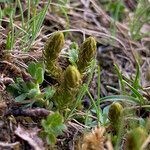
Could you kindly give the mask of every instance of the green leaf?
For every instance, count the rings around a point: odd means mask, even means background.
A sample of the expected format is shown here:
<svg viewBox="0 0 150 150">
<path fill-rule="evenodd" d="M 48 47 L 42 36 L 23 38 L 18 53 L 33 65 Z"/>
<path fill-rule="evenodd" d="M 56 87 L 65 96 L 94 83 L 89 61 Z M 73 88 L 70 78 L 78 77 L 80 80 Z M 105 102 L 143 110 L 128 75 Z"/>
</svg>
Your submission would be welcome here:
<svg viewBox="0 0 150 150">
<path fill-rule="evenodd" d="M 109 107 L 111 106 L 106 106 L 103 110 L 101 119 L 102 117 L 103 120 L 103 124 L 105 127 L 105 125 L 108 121 L 108 117 Z"/>
<path fill-rule="evenodd" d="M 28 92 L 27 96 L 28 98 L 32 98 L 39 94 L 39 93 L 38 89 L 32 89 Z"/>
<path fill-rule="evenodd" d="M 56 142 L 56 136 L 53 134 L 48 134 L 47 137 L 47 143 L 51 145 L 51 144 L 55 144 Z"/>
<path fill-rule="evenodd" d="M 60 125 L 55 127 L 52 127 L 53 134 L 54 132 L 56 136 L 60 135 L 64 132 L 62 131 L 66 129 L 66 126 L 63 124 Z"/>
<path fill-rule="evenodd" d="M 13 84 L 15 83 L 11 84 L 7 87 L 7 89 L 9 92 L 14 94 L 19 92 L 20 90 L 18 84 Z"/>
<path fill-rule="evenodd" d="M 119 0 L 120 1 L 115 0 L 117 1 L 113 1 L 109 2 L 109 4 L 107 10 L 111 13 L 112 17 L 116 20 L 121 20 L 123 16 L 125 7 L 121 1 Z"/>
<path fill-rule="evenodd" d="M 9 32 L 7 37 L 6 44 L 6 49 L 9 50 L 11 49 L 11 32 Z"/>
<path fill-rule="evenodd" d="M 74 41 L 71 45 L 71 47 L 69 51 L 68 52 L 69 57 L 68 55 L 68 57 L 70 62 L 72 65 L 76 65 L 76 63 L 78 59 L 78 46 Z"/>
<path fill-rule="evenodd" d="M 45 119 L 44 118 L 41 122 L 41 124 L 44 129 L 48 128 L 48 125 Z M 45 132 L 44 131 L 44 133 L 45 133 Z"/>
<path fill-rule="evenodd" d="M 54 94 L 56 91 L 53 87 L 47 86 L 49 87 L 45 88 L 45 90 L 46 100 L 52 98 Z"/>
<path fill-rule="evenodd" d="M 37 83 L 41 84 L 43 82 L 44 78 L 44 70 L 42 68 L 38 68 L 36 71 L 35 76 Z"/>
<path fill-rule="evenodd" d="M 140 104 L 140 103 L 139 99 L 136 98 L 132 96 L 122 95 L 113 95 L 109 96 L 103 97 L 101 99 L 101 102 L 108 101 L 114 101 L 112 102 L 117 101 L 121 101 L 135 104 Z"/>
<path fill-rule="evenodd" d="M 116 64 L 114 64 L 115 69 L 119 80 L 120 82 L 120 88 L 123 95 L 126 94 L 125 87 L 123 80 L 123 78 L 118 65 Z"/>
<path fill-rule="evenodd" d="M 17 102 L 21 102 L 26 99 L 27 95 L 28 94 L 24 93 L 20 95 L 15 98 L 16 103 Z"/>
<path fill-rule="evenodd" d="M 140 66 L 138 61 L 137 60 L 136 67 L 136 75 L 133 85 L 133 87 L 137 90 L 139 86 L 140 76 Z"/>
<path fill-rule="evenodd" d="M 49 115 L 46 120 L 42 120 L 42 126 L 46 127 L 47 126 L 52 127 L 56 127 L 60 125 L 62 125 L 63 121 L 63 117 L 58 113 L 54 113 L 54 114 Z"/>
<path fill-rule="evenodd" d="M 58 113 L 54 113 L 56 114 L 49 115 L 47 119 L 47 120 L 51 125 L 51 126 L 55 127 L 59 125 L 63 122 L 63 117 Z"/>
<path fill-rule="evenodd" d="M 33 77 L 35 77 L 35 73 L 37 68 L 36 69 L 36 64 L 33 62 L 29 64 L 28 69 L 28 73 Z"/>
<path fill-rule="evenodd" d="M 14 1 L 12 0 L 0 0 L 1 3 L 7 3 L 5 2 L 9 3 L 12 3 Z"/>
<path fill-rule="evenodd" d="M 50 115 L 46 118 L 48 119 L 43 119 L 41 123 L 41 124 L 44 129 L 43 133 L 44 132 L 46 135 L 47 133 L 47 139 L 49 144 L 52 144 L 50 143 L 54 144 L 56 141 L 56 137 L 61 134 L 62 134 L 62 132 L 66 127 L 63 123 L 63 118 L 59 113 L 55 113 Z"/>
<path fill-rule="evenodd" d="M 44 63 L 43 62 L 40 62 L 36 63 L 36 68 L 44 68 Z"/>
<path fill-rule="evenodd" d="M 33 26 L 31 27 L 35 27 L 35 28 L 32 33 L 32 38 L 31 36 L 30 42 L 28 46 L 27 50 L 29 50 L 33 42 L 37 37 L 37 35 L 41 29 L 41 27 L 47 12 L 49 8 L 49 6 L 51 2 L 51 0 L 48 0 L 47 4 L 46 5 L 43 9 L 41 9 L 37 16 L 38 18 L 33 22 Z M 37 4 L 39 0 L 36 0 L 36 2 Z"/>
<path fill-rule="evenodd" d="M 124 80 L 123 79 L 124 84 L 125 82 L 127 86 L 131 89 L 135 96 L 139 98 L 140 102 L 140 104 L 144 104 L 144 102 L 145 102 L 143 97 L 139 92 L 139 91 L 132 86 L 127 82 Z"/>
</svg>

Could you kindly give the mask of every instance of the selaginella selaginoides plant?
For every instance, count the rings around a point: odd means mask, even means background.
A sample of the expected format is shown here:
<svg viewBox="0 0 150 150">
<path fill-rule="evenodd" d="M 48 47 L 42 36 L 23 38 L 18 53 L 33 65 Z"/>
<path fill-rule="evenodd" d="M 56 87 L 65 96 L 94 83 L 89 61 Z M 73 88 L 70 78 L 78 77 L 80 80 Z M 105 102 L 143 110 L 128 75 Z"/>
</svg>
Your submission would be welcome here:
<svg viewBox="0 0 150 150">
<path fill-rule="evenodd" d="M 45 66 L 46 72 L 48 75 L 55 79 L 60 79 L 62 72 L 62 70 L 60 66 L 59 67 L 57 60 L 58 62 L 58 57 L 60 52 L 64 45 L 64 37 L 63 33 L 59 32 L 55 32 L 55 33 L 51 35 L 49 39 L 47 41 L 44 48 L 43 54 Z"/>
<path fill-rule="evenodd" d="M 67 70 L 62 70 L 57 61 L 58 61 L 59 54 L 64 44 L 64 38 L 63 33 L 59 32 L 55 32 L 48 40 L 45 45 L 43 53 L 46 71 L 47 74 L 58 81 L 60 85 L 57 87 L 56 92 L 54 95 L 53 100 L 58 109 L 62 109 L 70 107 L 72 105 L 79 90 L 80 84 L 81 86 L 83 74 L 85 74 L 87 69 L 90 64 L 91 60 L 94 58 L 96 51 L 96 42 L 94 38 L 90 37 L 85 40 L 81 46 L 78 58 L 79 58 L 76 66 L 69 65 L 66 69 Z"/>
</svg>

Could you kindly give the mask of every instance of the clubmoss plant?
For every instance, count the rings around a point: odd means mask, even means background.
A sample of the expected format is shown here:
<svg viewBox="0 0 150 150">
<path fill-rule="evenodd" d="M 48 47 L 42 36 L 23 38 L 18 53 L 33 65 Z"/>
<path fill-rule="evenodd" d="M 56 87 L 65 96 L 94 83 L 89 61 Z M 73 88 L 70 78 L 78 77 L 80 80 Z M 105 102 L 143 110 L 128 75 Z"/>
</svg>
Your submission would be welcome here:
<svg viewBox="0 0 150 150">
<path fill-rule="evenodd" d="M 130 132 L 127 136 L 126 146 L 126 150 L 140 150 L 142 146 L 142 145 L 147 138 L 148 136 L 147 132 L 142 128 L 140 127 L 138 127 L 136 128 L 131 131 Z"/>
<path fill-rule="evenodd" d="M 78 66 L 78 68 L 81 74 L 85 73 L 86 69 L 88 68 L 89 64 L 94 57 L 96 53 L 96 42 L 94 38 L 92 37 L 90 37 L 86 39 L 83 43 L 80 48 L 78 60 L 77 64 Z"/>
<path fill-rule="evenodd" d="M 64 80 L 58 88 L 57 91 L 54 96 L 54 102 L 55 100 L 57 107 L 58 105 L 59 111 L 61 108 L 61 110 L 65 108 L 69 108 L 73 103 L 75 101 L 75 97 L 79 89 L 79 87 L 81 83 L 81 75 L 77 68 L 75 66 L 71 66 L 71 65 L 67 67 L 64 74 Z"/>
<path fill-rule="evenodd" d="M 117 133 L 119 128 L 120 116 L 121 118 L 123 108 L 121 104 L 117 102 L 112 104 L 111 103 L 111 107 L 110 105 L 108 116 L 112 126 Z"/>
<path fill-rule="evenodd" d="M 51 36 L 50 37 L 46 43 L 44 49 L 43 54 L 45 65 L 46 73 L 52 77 L 56 79 L 60 79 L 62 72 L 62 70 L 60 66 L 59 66 L 57 61 L 58 57 L 59 54 L 64 45 L 64 37 L 63 33 L 58 31 L 59 32 L 56 32 Z"/>
<path fill-rule="evenodd" d="M 44 60 L 46 72 L 48 75 L 55 79 L 59 82 L 59 86 L 56 88 L 56 92 L 53 98 L 53 100 L 56 106 L 59 110 L 63 110 L 65 108 L 70 108 L 70 106 L 74 104 L 73 103 L 79 90 L 80 86 L 82 82 L 83 75 L 85 75 L 88 67 L 90 66 L 90 63 L 94 57 L 96 52 L 96 42 L 94 38 L 90 37 L 85 40 L 81 46 L 80 51 L 78 55 L 78 59 L 77 64 L 70 65 L 63 71 L 59 65 L 58 62 L 59 53 L 60 53 L 62 48 L 64 45 L 64 37 L 63 33 L 59 32 L 55 32 L 48 40 L 45 45 L 43 53 Z"/>
</svg>

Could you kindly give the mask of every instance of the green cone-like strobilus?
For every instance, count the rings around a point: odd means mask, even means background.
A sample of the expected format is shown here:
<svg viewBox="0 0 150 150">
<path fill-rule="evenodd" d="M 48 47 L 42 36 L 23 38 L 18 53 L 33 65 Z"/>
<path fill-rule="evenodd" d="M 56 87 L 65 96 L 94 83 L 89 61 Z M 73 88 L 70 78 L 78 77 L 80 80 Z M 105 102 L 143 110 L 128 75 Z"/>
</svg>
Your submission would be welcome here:
<svg viewBox="0 0 150 150">
<path fill-rule="evenodd" d="M 81 77 L 80 73 L 76 67 L 74 66 L 69 65 L 66 69 L 64 75 L 64 82 L 58 87 L 57 91 L 54 96 L 54 101 L 56 101 L 56 105 L 57 103 L 59 109 L 68 108 L 72 105 L 75 100 L 76 95 L 79 89 L 79 87 L 81 83 Z"/>
<path fill-rule="evenodd" d="M 144 143 L 148 136 L 147 132 L 142 127 L 138 127 L 134 129 L 128 133 L 125 146 L 126 146 L 126 150 L 141 150 L 142 144 Z"/>
<path fill-rule="evenodd" d="M 80 48 L 79 54 L 78 61 L 77 65 L 80 72 L 80 73 L 84 73 L 89 65 L 89 64 L 94 57 L 96 53 L 96 42 L 94 38 L 92 37 L 90 37 L 86 39 L 83 43 Z"/>
<path fill-rule="evenodd" d="M 65 86 L 67 86 L 67 88 L 75 88 L 80 84 L 81 80 L 81 75 L 77 68 L 74 66 L 70 66 L 72 65 L 68 66 L 65 72 L 64 77 Z"/>
<path fill-rule="evenodd" d="M 121 104 L 117 102 L 112 104 L 111 104 L 109 109 L 108 116 L 112 126 L 117 133 L 119 128 L 120 123 L 120 119 L 122 115 L 123 108 Z"/>
<path fill-rule="evenodd" d="M 44 48 L 43 54 L 45 65 L 46 73 L 52 77 L 56 79 L 59 79 L 62 73 L 62 70 L 60 66 L 59 67 L 57 60 L 58 62 L 58 57 L 60 52 L 64 45 L 64 37 L 63 33 L 58 31 L 58 32 L 53 33 L 47 41 Z"/>
</svg>

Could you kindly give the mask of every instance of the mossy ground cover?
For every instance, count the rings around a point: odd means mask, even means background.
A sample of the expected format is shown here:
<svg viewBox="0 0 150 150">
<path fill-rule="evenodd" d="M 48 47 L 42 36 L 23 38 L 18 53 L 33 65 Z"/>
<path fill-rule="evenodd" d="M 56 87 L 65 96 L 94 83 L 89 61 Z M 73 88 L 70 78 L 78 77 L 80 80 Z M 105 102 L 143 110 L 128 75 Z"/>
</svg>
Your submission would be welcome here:
<svg viewBox="0 0 150 150">
<path fill-rule="evenodd" d="M 105 0 L 101 1 L 95 0 L 86 1 L 82 0 L 67 0 L 63 1 L 39 0 L 4 0 L 0 2 L 0 149 L 30 149 L 43 150 L 47 149 L 82 150 L 104 150 L 102 149 L 115 150 L 123 149 L 130 150 L 150 150 L 150 45 L 150 14 L 150 2 L 147 0 L 115 0 L 117 1 Z"/>
</svg>

